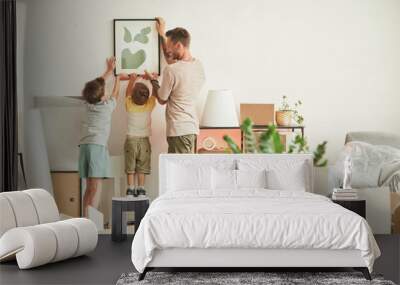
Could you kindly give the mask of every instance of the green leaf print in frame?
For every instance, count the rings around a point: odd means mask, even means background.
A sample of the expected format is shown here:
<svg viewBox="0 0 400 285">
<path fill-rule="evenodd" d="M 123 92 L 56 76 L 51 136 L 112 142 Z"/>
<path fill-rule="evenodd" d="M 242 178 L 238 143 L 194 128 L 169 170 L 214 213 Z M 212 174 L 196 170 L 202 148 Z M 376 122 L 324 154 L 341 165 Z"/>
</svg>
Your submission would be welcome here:
<svg viewBox="0 0 400 285">
<path fill-rule="evenodd" d="M 134 38 L 134 41 L 137 41 L 143 44 L 147 44 L 149 41 L 149 39 L 147 35 L 148 34 L 151 32 L 151 27 L 145 27 L 147 28 L 143 28 L 140 33 L 136 34 Z"/>
<path fill-rule="evenodd" d="M 127 44 L 128 43 L 132 41 L 132 36 L 129 30 L 125 27 L 124 28 L 124 40 Z"/>
<path fill-rule="evenodd" d="M 136 69 L 142 65 L 146 59 L 146 54 L 144 50 L 142 49 L 138 51 L 135 53 L 131 53 L 131 51 L 127 48 L 122 51 L 121 56 L 121 65 L 123 69 Z"/>
<path fill-rule="evenodd" d="M 156 26 L 156 19 L 114 19 L 114 55 L 116 59 L 116 65 L 115 74 L 128 73 L 144 74 L 145 70 L 159 74 L 160 74 L 160 44 Z"/>
</svg>

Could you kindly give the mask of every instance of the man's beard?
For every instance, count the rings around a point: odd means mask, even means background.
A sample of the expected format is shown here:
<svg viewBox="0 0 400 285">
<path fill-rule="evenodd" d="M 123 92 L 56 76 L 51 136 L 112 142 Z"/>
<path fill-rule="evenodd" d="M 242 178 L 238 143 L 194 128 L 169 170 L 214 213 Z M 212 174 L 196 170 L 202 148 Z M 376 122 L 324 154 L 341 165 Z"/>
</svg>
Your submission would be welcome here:
<svg viewBox="0 0 400 285">
<path fill-rule="evenodd" d="M 172 59 L 175 60 L 182 60 L 183 56 L 184 55 L 180 55 L 179 53 L 172 52 Z"/>
</svg>

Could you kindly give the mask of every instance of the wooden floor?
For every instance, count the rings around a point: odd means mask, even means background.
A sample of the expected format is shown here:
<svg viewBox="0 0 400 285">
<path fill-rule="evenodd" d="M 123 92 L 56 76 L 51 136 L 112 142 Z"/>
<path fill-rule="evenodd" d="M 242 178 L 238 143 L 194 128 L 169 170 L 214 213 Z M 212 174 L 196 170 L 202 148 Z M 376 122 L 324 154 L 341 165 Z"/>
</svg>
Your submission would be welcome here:
<svg viewBox="0 0 400 285">
<path fill-rule="evenodd" d="M 100 235 L 98 245 L 95 251 L 87 256 L 80 257 L 28 270 L 19 270 L 15 262 L 9 262 L 0 265 L 0 285 L 23 284 L 115 284 L 121 274 L 125 272 L 133 272 L 134 268 L 131 262 L 130 253 L 132 238 L 120 243 L 112 242 L 109 235 Z M 393 281 L 398 284 L 400 283 L 400 236 L 389 236 L 377 235 L 376 239 L 382 252 L 382 257 L 377 260 L 375 266 L 375 272 L 383 274 L 385 278 Z"/>
</svg>

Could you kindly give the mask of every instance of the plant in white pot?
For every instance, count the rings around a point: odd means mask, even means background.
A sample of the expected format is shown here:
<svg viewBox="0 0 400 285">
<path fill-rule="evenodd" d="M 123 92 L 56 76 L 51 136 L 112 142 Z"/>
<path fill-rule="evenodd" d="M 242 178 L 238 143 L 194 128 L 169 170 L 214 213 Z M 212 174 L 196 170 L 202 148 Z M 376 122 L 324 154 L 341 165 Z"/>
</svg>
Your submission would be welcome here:
<svg viewBox="0 0 400 285">
<path fill-rule="evenodd" d="M 282 96 L 282 102 L 280 108 L 276 111 L 275 116 L 276 122 L 278 126 L 287 126 L 300 125 L 304 122 L 304 118 L 303 117 L 299 112 L 299 108 L 302 104 L 303 103 L 299 100 L 295 102 L 294 107 L 291 107 L 288 101 L 287 95 L 283 95 L 285 96 Z"/>
</svg>

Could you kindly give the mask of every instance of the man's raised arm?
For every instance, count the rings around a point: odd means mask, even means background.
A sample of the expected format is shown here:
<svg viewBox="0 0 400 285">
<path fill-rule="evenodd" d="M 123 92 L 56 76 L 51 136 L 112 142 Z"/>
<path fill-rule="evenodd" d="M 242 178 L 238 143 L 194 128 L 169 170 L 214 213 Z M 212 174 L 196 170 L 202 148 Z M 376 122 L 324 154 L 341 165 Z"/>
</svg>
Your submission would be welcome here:
<svg viewBox="0 0 400 285">
<path fill-rule="evenodd" d="M 145 72 L 145 76 L 144 74 L 143 78 L 149 80 L 151 83 L 153 88 L 152 89 L 152 93 L 151 95 L 155 97 L 160 105 L 164 105 L 168 102 L 165 100 L 161 100 L 158 93 L 159 93 L 160 86 L 158 80 L 158 75 L 154 73 L 151 74 L 146 71 Z"/>
<path fill-rule="evenodd" d="M 154 73 L 152 74 L 151 74 L 146 71 L 145 72 L 144 78 L 151 81 L 152 87 L 152 96 L 156 97 L 157 100 L 160 105 L 165 105 L 167 102 L 170 94 L 168 92 L 167 96 L 163 95 L 162 91 L 160 91 L 161 88 L 159 83 L 158 80 L 158 75 Z M 163 80 L 162 85 L 164 81 L 165 80 Z"/>
<path fill-rule="evenodd" d="M 161 39 L 161 44 L 163 52 L 164 57 L 167 63 L 170 64 L 175 62 L 175 60 L 173 59 L 171 54 L 167 49 L 166 43 L 167 39 L 165 32 L 165 20 L 161 17 L 156 17 L 156 22 L 157 20 L 156 26 L 158 33 Z"/>
</svg>

